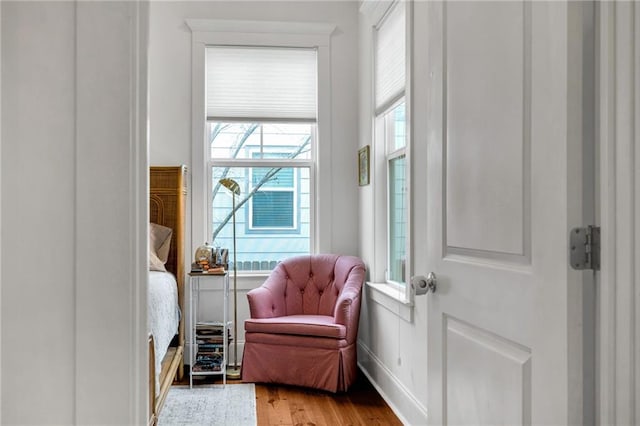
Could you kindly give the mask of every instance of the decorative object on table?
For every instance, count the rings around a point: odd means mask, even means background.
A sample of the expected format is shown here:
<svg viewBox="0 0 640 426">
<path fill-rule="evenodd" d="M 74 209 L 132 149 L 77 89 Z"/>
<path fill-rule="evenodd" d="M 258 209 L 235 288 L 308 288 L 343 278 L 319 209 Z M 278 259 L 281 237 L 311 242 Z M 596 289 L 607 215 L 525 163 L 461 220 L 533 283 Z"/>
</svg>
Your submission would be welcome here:
<svg viewBox="0 0 640 426">
<path fill-rule="evenodd" d="M 369 169 L 370 163 L 369 154 L 370 148 L 368 144 L 366 146 L 358 150 L 358 180 L 359 186 L 364 186 L 370 184 L 370 174 Z"/>
<path fill-rule="evenodd" d="M 235 197 L 240 194 L 240 186 L 235 180 L 228 178 L 219 179 L 219 183 L 231 192 L 232 196 L 233 228 L 233 273 L 234 318 L 233 322 L 234 330 L 233 336 L 234 346 L 234 365 L 227 370 L 227 377 L 230 379 L 241 379 L 241 374 L 237 361 L 237 321 L 238 323 L 237 314 L 237 264 L 236 260 L 237 256 L 236 241 L 236 216 Z"/>
<path fill-rule="evenodd" d="M 203 245 L 198 247 L 195 252 L 195 264 L 192 265 L 192 272 L 206 271 L 214 265 L 214 247 L 205 242 Z"/>
<path fill-rule="evenodd" d="M 216 263 L 218 266 L 222 266 L 226 268 L 228 268 L 228 249 L 226 248 L 220 248 L 217 252 L 217 258 Z"/>
</svg>

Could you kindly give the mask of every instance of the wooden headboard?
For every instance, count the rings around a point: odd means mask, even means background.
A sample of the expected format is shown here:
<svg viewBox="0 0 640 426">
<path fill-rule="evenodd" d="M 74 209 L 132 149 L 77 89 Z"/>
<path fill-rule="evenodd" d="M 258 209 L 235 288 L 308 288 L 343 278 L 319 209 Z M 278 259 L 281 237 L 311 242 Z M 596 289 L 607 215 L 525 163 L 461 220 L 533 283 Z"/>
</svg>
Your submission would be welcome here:
<svg viewBox="0 0 640 426">
<path fill-rule="evenodd" d="M 178 295 L 180 308 L 183 313 L 185 312 L 184 301 L 184 295 L 185 271 L 184 267 L 185 214 L 187 187 L 187 166 L 159 167 L 150 167 L 150 222 L 156 223 L 171 228 L 173 232 L 168 260 L 165 266 L 167 270 L 175 275 L 178 286 Z M 184 347 L 184 321 L 180 321 L 179 332 L 179 344 Z"/>
</svg>

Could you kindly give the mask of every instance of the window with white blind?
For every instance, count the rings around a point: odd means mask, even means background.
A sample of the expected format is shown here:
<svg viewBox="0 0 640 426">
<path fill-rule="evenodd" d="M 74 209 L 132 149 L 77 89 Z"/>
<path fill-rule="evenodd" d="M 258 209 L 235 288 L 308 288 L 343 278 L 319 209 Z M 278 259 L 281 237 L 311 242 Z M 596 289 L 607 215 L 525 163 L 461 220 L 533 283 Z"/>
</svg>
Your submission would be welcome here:
<svg viewBox="0 0 640 426">
<path fill-rule="evenodd" d="M 233 208 L 235 204 L 238 271 L 263 271 L 272 269 L 278 261 L 286 257 L 311 253 L 313 213 L 312 204 L 317 111 L 317 62 L 315 49 L 292 48 L 208 46 L 206 50 L 206 142 L 207 146 L 210 194 L 208 203 L 210 236 L 215 246 L 231 248 L 233 244 Z M 231 178 L 240 185 L 240 193 L 233 202 L 231 194 L 219 181 L 224 178 Z"/>
<path fill-rule="evenodd" d="M 393 286 L 407 289 L 409 247 L 408 232 L 409 215 L 408 202 L 408 178 L 409 174 L 406 105 L 405 101 L 406 79 L 406 7 L 404 2 L 398 1 L 393 4 L 378 24 L 374 28 L 374 70 L 375 146 L 377 151 L 383 153 L 384 165 L 376 170 L 386 177 L 386 214 L 387 222 L 385 239 L 386 243 L 387 263 L 385 274 L 386 281 Z"/>
<path fill-rule="evenodd" d="M 245 120 L 250 119 L 262 120 L 299 121 L 315 122 L 317 114 L 317 68 L 316 51 L 312 49 L 211 46 L 206 49 L 206 90 L 207 116 L 209 120 L 215 119 L 221 121 L 237 119 Z"/>
</svg>

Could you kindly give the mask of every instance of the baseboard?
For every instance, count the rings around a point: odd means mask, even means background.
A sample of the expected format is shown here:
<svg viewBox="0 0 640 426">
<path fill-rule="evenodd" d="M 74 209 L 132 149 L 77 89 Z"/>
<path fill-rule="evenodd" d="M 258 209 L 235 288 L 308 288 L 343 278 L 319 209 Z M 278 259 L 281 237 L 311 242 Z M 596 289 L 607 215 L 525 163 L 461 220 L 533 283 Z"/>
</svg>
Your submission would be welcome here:
<svg viewBox="0 0 640 426">
<path fill-rule="evenodd" d="M 403 424 L 408 425 L 422 426 L 427 424 L 427 412 L 426 407 L 417 400 L 414 396 L 393 374 L 366 345 L 358 340 L 358 366 Z M 427 382 L 423 385 L 427 386 Z"/>
</svg>

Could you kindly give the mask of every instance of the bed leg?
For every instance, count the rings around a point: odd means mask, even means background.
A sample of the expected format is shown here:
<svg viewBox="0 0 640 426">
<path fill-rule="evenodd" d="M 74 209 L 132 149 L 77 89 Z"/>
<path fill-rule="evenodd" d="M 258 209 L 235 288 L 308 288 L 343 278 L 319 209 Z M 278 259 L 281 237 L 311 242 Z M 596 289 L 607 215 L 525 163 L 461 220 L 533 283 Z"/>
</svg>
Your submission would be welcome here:
<svg viewBox="0 0 640 426">
<path fill-rule="evenodd" d="M 148 344 L 149 346 L 149 390 L 148 388 L 149 396 L 149 426 L 155 426 L 157 423 L 157 414 L 155 411 L 155 366 L 154 343 L 153 336 L 149 336 Z"/>
<path fill-rule="evenodd" d="M 178 368 L 177 373 L 177 379 L 178 381 L 182 381 L 184 377 L 184 363 L 181 363 Z"/>
</svg>

